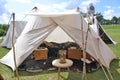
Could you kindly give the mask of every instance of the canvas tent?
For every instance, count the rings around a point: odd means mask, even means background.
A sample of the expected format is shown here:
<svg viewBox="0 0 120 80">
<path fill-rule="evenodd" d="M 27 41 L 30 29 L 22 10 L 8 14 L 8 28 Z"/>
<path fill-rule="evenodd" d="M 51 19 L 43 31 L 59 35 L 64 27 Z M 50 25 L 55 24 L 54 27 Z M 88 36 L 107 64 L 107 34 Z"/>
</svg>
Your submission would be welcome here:
<svg viewBox="0 0 120 80">
<path fill-rule="evenodd" d="M 58 26 L 73 40 L 81 47 L 82 47 L 82 31 L 81 27 L 83 26 L 84 39 L 87 33 L 88 25 L 84 19 L 78 12 L 60 12 L 62 13 L 58 12 L 60 13 L 28 13 L 27 15 L 33 16 L 32 19 L 30 19 L 25 27 L 25 28 L 21 34 L 18 38 L 15 44 L 16 60 L 17 66 L 18 66 L 34 51 L 44 40 L 48 38 L 48 37 Z M 104 66 L 108 68 L 110 68 L 109 67 L 111 60 L 115 58 L 116 57 L 115 55 L 110 49 L 101 39 L 90 26 L 90 31 L 88 32 L 87 47 L 86 52 L 96 59 L 97 60 L 99 59 Z M 0 58 L 0 62 L 9 66 L 14 70 L 15 70 L 13 55 L 13 49 L 11 49 L 1 60 Z M 59 36 L 59 39 L 65 39 L 61 37 L 63 36 Z"/>
<path fill-rule="evenodd" d="M 94 22 L 91 26 L 90 24 L 91 27 L 95 32 L 98 36 L 100 36 L 102 40 L 106 43 L 116 44 L 116 43 L 107 33 L 102 27 L 98 21 L 97 20 L 96 15 L 94 18 Z M 88 22 L 87 19 L 88 18 L 85 18 L 86 22 Z"/>
<path fill-rule="evenodd" d="M 12 39 L 13 25 L 13 21 L 11 21 L 11 22 L 8 29 L 7 33 L 2 42 L 1 45 L 2 46 L 9 48 L 13 47 L 12 46 Z M 17 38 L 19 37 L 25 26 L 27 22 L 25 21 L 15 21 L 15 30 L 14 39 L 14 43 L 15 43 Z"/>
</svg>

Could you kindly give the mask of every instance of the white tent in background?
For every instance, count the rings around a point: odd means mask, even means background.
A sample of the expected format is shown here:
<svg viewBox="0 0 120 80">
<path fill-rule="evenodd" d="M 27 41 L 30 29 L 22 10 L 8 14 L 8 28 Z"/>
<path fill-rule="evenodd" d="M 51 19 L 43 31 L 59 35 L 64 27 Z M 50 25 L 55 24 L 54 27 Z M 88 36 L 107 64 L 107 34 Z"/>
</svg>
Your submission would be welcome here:
<svg viewBox="0 0 120 80">
<path fill-rule="evenodd" d="M 102 27 L 98 21 L 97 20 L 95 16 L 94 18 L 94 23 L 90 25 L 93 30 L 94 30 L 97 35 L 101 37 L 102 40 L 106 43 L 116 44 L 116 43 L 106 32 Z M 88 21 L 86 17 L 85 19 L 88 24 Z"/>
<path fill-rule="evenodd" d="M 100 36 L 105 43 L 117 44 L 115 43 L 117 42 L 113 41 L 113 40 L 106 32 L 102 27 L 98 21 L 97 20 L 95 16 L 94 18 L 94 22 L 91 26 L 90 24 L 91 28 L 93 28 L 93 29 L 96 33 L 96 34 Z M 87 20 L 86 19 L 86 21 L 87 21 Z"/>
<path fill-rule="evenodd" d="M 13 21 L 11 21 L 11 22 L 8 29 L 7 33 L 2 42 L 1 45 L 2 46 L 9 48 L 12 48 L 12 39 L 13 25 Z M 14 38 L 14 42 L 15 44 L 16 40 L 19 36 L 23 30 L 27 22 L 25 21 L 15 21 L 15 31 Z"/>
<path fill-rule="evenodd" d="M 78 12 L 70 12 L 68 13 L 64 12 L 60 13 L 61 12 L 57 13 L 29 13 L 27 14 L 34 17 L 28 21 L 27 26 L 26 24 L 25 28 L 21 34 L 18 38 L 15 44 L 16 60 L 17 66 L 18 66 L 34 51 L 44 40 L 49 38 L 49 36 L 58 26 L 73 40 L 81 47 L 82 47 L 82 31 L 81 27 L 83 26 L 84 38 L 85 38 L 87 33 L 88 25 L 84 19 Z M 103 41 L 95 32 L 90 26 L 90 31 L 88 32 L 87 47 L 86 52 L 96 59 L 96 60 L 100 60 L 103 65 L 108 68 L 109 68 L 110 62 L 116 57 L 115 55 L 110 49 Z M 1 60 L 0 58 L 0 62 L 9 66 L 14 70 L 15 70 L 15 68 L 13 56 L 13 49 L 11 49 Z M 64 39 L 63 36 L 59 36 L 58 34 L 59 37 L 56 38 L 63 39 Z M 50 39 L 52 37 L 51 35 Z M 57 33 L 55 34 L 57 35 Z"/>
</svg>

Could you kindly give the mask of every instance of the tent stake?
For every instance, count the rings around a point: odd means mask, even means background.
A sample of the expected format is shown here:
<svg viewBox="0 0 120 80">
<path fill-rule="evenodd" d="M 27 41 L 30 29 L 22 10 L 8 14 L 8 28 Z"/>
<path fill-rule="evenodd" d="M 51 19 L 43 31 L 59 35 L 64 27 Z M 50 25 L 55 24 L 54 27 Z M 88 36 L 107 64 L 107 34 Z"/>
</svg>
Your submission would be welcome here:
<svg viewBox="0 0 120 80">
<path fill-rule="evenodd" d="M 14 60 L 14 64 L 16 69 L 15 74 L 16 72 L 15 77 L 16 75 L 18 80 L 19 80 L 18 67 L 17 69 L 16 58 L 15 52 L 14 39 L 14 34 L 15 22 L 15 13 L 11 14 L 13 15 L 13 27 L 12 38 L 12 42 L 13 52 Z"/>
</svg>

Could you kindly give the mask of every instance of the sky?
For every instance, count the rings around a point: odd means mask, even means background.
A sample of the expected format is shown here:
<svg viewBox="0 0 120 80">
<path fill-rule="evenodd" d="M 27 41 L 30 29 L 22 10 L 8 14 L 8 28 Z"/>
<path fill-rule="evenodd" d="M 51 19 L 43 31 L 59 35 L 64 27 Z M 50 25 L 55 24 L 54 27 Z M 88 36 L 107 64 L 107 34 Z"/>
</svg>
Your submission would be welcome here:
<svg viewBox="0 0 120 80">
<path fill-rule="evenodd" d="M 0 24 L 7 24 L 9 21 L 10 17 L 13 12 L 16 14 L 16 20 L 21 20 L 24 16 L 24 14 L 31 11 L 34 6 L 38 7 L 41 12 L 60 12 L 70 10 L 76 10 L 77 7 L 79 7 L 82 12 L 86 12 L 87 10 L 88 5 L 92 2 L 95 8 L 95 13 L 101 13 L 105 19 L 111 19 L 113 16 L 120 17 L 120 0 L 0 0 Z"/>
</svg>

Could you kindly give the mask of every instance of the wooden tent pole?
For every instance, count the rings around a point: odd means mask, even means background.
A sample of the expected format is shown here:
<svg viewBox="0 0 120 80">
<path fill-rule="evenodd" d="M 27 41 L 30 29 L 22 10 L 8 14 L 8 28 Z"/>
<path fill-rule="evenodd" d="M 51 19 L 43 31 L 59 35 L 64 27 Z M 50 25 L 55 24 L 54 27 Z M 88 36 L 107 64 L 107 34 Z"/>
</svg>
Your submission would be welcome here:
<svg viewBox="0 0 120 80">
<path fill-rule="evenodd" d="M 12 13 L 13 17 L 13 26 L 12 39 L 12 44 L 13 52 L 14 60 L 14 64 L 16 69 L 15 74 L 16 72 L 15 77 L 16 75 L 18 80 L 19 80 L 18 67 L 17 69 L 16 58 L 15 50 L 14 41 L 14 34 L 15 22 L 15 13 Z"/>
<path fill-rule="evenodd" d="M 84 61 L 83 62 L 83 75 L 82 80 L 86 80 L 86 61 L 85 63 L 86 58 L 85 45 L 84 40 L 84 36 L 83 25 L 82 16 L 80 15 L 81 20 L 81 24 L 82 36 L 82 44 L 83 56 Z"/>
</svg>

